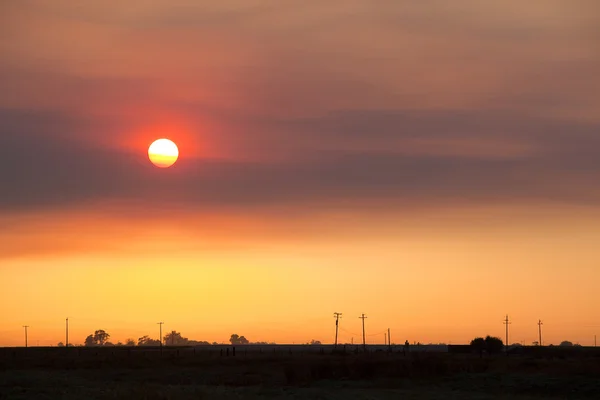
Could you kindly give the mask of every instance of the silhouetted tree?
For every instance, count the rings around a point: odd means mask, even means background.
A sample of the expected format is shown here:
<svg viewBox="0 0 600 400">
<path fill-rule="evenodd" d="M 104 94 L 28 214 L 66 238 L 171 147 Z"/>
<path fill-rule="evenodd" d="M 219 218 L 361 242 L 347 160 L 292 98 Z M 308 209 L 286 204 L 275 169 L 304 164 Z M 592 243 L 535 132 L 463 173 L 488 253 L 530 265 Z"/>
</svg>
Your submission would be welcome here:
<svg viewBox="0 0 600 400">
<path fill-rule="evenodd" d="M 321 341 L 317 340 L 313 340 L 315 339 L 311 340 L 309 344 L 312 345 L 320 345 L 322 344 Z"/>
<path fill-rule="evenodd" d="M 108 341 L 103 344 L 103 345 L 108 347 L 111 346 L 115 346 L 112 342 Z"/>
<path fill-rule="evenodd" d="M 240 336 L 236 334 L 232 334 L 230 338 L 230 341 L 232 345 L 240 345 L 249 344 L 249 342 L 244 336 Z"/>
<path fill-rule="evenodd" d="M 491 337 L 490 335 L 486 336 L 485 341 L 486 349 L 489 354 L 494 354 L 502 352 L 502 351 L 504 347 L 503 341 L 499 338 L 495 337 Z"/>
<path fill-rule="evenodd" d="M 94 332 L 93 339 L 95 344 L 101 346 L 105 344 L 108 340 L 110 336 L 106 331 L 102 330 L 97 330 Z"/>
<path fill-rule="evenodd" d="M 481 337 L 477 337 L 471 341 L 470 345 L 473 350 L 478 352 L 482 356 L 483 352 L 486 348 L 486 344 L 485 339 Z"/>
<path fill-rule="evenodd" d="M 181 335 L 181 333 L 175 331 L 171 331 L 171 332 L 166 334 L 164 337 L 164 343 L 167 345 L 181 346 L 188 345 L 189 340 Z"/>
<path fill-rule="evenodd" d="M 477 337 L 471 341 L 470 345 L 472 349 L 480 353 L 480 356 L 485 350 L 489 354 L 495 354 L 501 352 L 504 346 L 502 340 L 496 337 L 492 337 L 488 335 L 485 339 L 481 337 Z"/>
<path fill-rule="evenodd" d="M 56 345 L 59 347 L 64 347 L 65 346 L 63 342 L 60 342 Z"/>
<path fill-rule="evenodd" d="M 561 347 L 572 347 L 573 345 L 573 343 L 569 341 L 562 341 L 560 344 Z"/>
<path fill-rule="evenodd" d="M 155 339 L 151 339 L 150 337 L 146 335 L 138 339 L 138 346 L 160 346 L 160 341 Z"/>
<path fill-rule="evenodd" d="M 95 346 L 97 345 L 94 339 L 94 336 L 90 334 L 91 335 L 87 336 L 84 342 L 84 345 L 87 347 Z"/>
<path fill-rule="evenodd" d="M 211 345 L 210 344 L 208 341 L 204 341 L 188 340 L 187 345 L 190 346 Z"/>
<path fill-rule="evenodd" d="M 135 346 L 136 344 L 134 339 L 130 338 L 129 337 L 126 341 L 125 345 L 128 346 Z"/>
</svg>

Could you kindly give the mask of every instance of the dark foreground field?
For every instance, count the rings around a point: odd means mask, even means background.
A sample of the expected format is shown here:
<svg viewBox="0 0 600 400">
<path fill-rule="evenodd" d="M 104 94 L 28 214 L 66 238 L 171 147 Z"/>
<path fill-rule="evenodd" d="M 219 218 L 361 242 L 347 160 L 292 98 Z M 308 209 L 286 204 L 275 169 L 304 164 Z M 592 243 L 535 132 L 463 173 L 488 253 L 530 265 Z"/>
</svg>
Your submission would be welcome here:
<svg viewBox="0 0 600 400">
<path fill-rule="evenodd" d="M 390 354 L 384 353 L 336 355 L 326 354 L 255 354 L 240 354 L 236 357 L 221 357 L 219 353 L 182 353 L 149 354 L 103 349 L 78 353 L 76 349 L 55 350 L 47 353 L 3 352 L 0 356 L 0 399 L 126 399 L 130 400 L 189 399 L 443 399 L 600 399 L 600 358 L 595 355 L 566 356 L 559 354 L 497 356 L 480 358 L 476 355 L 437 353 Z"/>
</svg>

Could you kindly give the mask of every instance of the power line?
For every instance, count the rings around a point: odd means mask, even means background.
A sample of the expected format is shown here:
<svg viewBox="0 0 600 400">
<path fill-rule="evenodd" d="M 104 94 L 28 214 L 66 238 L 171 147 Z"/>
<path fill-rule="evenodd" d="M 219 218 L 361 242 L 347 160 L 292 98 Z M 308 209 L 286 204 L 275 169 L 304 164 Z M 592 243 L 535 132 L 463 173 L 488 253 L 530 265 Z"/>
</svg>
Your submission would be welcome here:
<svg viewBox="0 0 600 400">
<path fill-rule="evenodd" d="M 337 347 L 338 339 L 339 317 L 340 319 L 342 315 L 342 313 L 336 312 L 332 313 L 334 314 L 336 328 L 335 337 L 334 347 Z"/>
<path fill-rule="evenodd" d="M 365 329 L 365 320 L 367 317 L 364 313 L 358 318 L 361 319 L 362 319 L 362 325 L 363 343 L 363 348 L 365 352 L 366 350 L 366 346 Z"/>
<path fill-rule="evenodd" d="M 341 327 L 340 326 L 340 331 L 345 332 L 345 333 L 353 335 L 360 336 L 360 334 L 353 332 L 347 330 Z"/>
<path fill-rule="evenodd" d="M 367 337 L 378 336 L 386 333 L 388 331 L 383 330 L 385 331 L 381 331 L 373 334 L 366 335 Z M 360 316 L 359 318 L 361 318 Z"/>
</svg>

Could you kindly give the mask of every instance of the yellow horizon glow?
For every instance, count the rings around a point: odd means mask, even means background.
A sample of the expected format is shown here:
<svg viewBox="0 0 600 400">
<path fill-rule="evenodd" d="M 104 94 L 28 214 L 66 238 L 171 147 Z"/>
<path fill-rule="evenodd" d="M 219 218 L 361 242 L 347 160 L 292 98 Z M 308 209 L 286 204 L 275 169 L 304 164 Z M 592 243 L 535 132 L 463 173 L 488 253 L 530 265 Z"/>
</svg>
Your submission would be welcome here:
<svg viewBox="0 0 600 400">
<path fill-rule="evenodd" d="M 152 163 L 156 166 L 160 168 L 167 168 L 173 165 L 177 160 L 179 156 L 179 151 L 177 145 L 172 141 L 168 139 L 163 138 L 155 141 L 149 146 L 148 153 L 149 158 Z"/>
<path fill-rule="evenodd" d="M 329 343 L 333 340 L 333 311 L 345 312 L 339 340 L 350 341 L 361 328 L 358 316 L 364 311 L 368 316 L 367 343 L 383 342 L 383 331 L 390 327 L 394 343 L 417 340 L 423 343 L 467 343 L 472 337 L 490 334 L 504 338 L 502 320 L 507 312 L 512 320 L 510 342 L 530 343 L 537 339 L 537 320 L 544 320 L 544 342 L 557 344 L 565 340 L 591 345 L 600 316 L 589 299 L 594 297 L 599 256 L 595 248 L 600 210 L 593 208 L 522 208 L 514 207 L 431 211 L 428 216 L 381 215 L 342 215 L 335 212 L 296 220 L 258 215 L 253 219 L 227 214 L 174 214 L 165 219 L 143 217 L 133 211 L 138 207 L 112 208 L 100 211 L 86 208 L 5 220 L 9 229 L 0 239 L 15 251 L 5 254 L 0 271 L 0 346 L 19 346 L 23 344 L 22 325 L 30 325 L 30 344 L 53 345 L 64 340 L 64 318 L 70 317 L 70 341 L 77 345 L 96 329 L 106 329 L 114 342 L 158 334 L 156 322 L 163 319 L 167 330 L 175 329 L 190 339 L 223 342 L 234 332 L 255 341 L 274 341 L 280 343 L 305 343 L 313 339 Z M 200 322 L 195 316 L 201 314 L 206 319 Z"/>
</svg>

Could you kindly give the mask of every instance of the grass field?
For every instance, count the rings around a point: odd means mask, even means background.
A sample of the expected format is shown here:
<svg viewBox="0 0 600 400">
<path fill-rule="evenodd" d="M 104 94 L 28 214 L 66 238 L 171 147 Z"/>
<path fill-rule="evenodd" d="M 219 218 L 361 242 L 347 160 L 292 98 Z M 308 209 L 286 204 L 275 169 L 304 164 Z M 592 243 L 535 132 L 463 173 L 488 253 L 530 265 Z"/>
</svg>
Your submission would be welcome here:
<svg viewBox="0 0 600 400">
<path fill-rule="evenodd" d="M 481 357 L 470 355 L 440 353 L 424 354 L 381 353 L 336 355 L 326 354 L 248 354 L 221 358 L 220 353 L 166 353 L 161 357 L 159 353 L 148 354 L 101 348 L 77 354 L 76 349 L 33 353 L 0 353 L 0 399 L 126 399 L 130 400 L 189 399 L 463 399 L 600 399 L 600 358 L 596 356 L 557 357 L 505 356 Z"/>
</svg>

